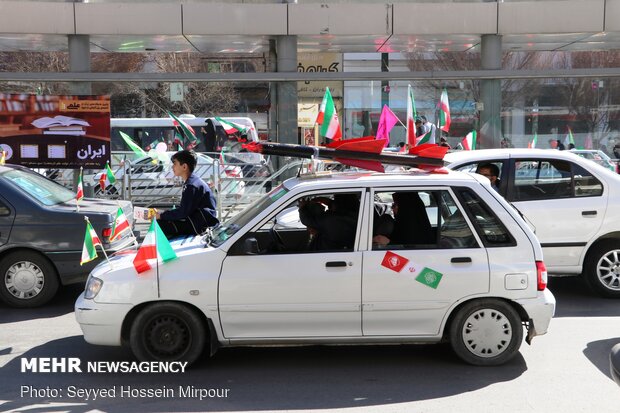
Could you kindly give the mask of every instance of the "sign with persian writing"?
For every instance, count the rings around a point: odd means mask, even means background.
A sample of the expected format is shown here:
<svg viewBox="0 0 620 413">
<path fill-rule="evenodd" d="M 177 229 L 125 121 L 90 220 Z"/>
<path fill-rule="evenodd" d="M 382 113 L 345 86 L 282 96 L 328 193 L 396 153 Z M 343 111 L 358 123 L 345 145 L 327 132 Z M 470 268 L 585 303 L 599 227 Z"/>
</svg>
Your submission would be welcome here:
<svg viewBox="0 0 620 413">
<path fill-rule="evenodd" d="M 6 163 L 21 165 L 33 168 L 82 168 L 89 169 L 102 168 L 110 158 L 110 96 L 62 96 L 15 94 L 0 94 L 0 145 L 6 149 Z"/>
</svg>

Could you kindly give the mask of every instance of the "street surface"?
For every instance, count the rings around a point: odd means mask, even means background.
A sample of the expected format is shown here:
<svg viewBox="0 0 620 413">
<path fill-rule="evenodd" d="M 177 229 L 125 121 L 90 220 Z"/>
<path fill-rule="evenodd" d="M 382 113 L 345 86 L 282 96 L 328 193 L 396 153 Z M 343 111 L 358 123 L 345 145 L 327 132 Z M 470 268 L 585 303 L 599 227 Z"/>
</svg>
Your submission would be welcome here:
<svg viewBox="0 0 620 413">
<path fill-rule="evenodd" d="M 550 286 L 558 301 L 558 308 L 547 335 L 535 338 L 531 347 L 523 343 L 519 356 L 505 366 L 482 368 L 462 364 L 447 345 L 263 348 L 225 349 L 180 374 L 100 373 L 21 373 L 21 358 L 44 357 L 78 357 L 84 366 L 87 361 L 133 361 L 131 354 L 126 350 L 90 345 L 85 342 L 73 315 L 73 301 L 80 292 L 78 288 L 65 289 L 51 305 L 41 309 L 15 310 L 0 305 L 0 411 L 49 412 L 121 412 L 280 411 L 363 412 L 592 412 L 603 413 L 620 411 L 620 388 L 610 379 L 608 354 L 612 346 L 620 341 L 620 301 L 594 297 L 578 278 L 551 279 Z M 140 397 L 139 392 L 150 388 L 174 393 L 174 397 Z M 87 398 L 86 391 L 116 389 L 115 397 Z M 63 393 L 59 398 L 33 396 L 32 391 L 44 392 L 46 388 Z M 207 397 L 179 392 L 202 388 Z M 121 388 L 135 392 L 126 397 L 120 395 Z M 84 391 L 81 395 L 66 394 L 78 390 Z"/>
</svg>

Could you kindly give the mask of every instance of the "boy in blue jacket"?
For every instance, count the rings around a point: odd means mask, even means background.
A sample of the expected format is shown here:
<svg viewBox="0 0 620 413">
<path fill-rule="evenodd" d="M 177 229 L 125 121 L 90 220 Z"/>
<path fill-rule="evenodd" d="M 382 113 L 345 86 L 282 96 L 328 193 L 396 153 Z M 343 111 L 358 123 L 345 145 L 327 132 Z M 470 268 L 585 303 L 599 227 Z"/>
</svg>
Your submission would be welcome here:
<svg viewBox="0 0 620 413">
<path fill-rule="evenodd" d="M 183 150 L 174 154 L 171 158 L 174 175 L 182 178 L 184 182 L 180 206 L 172 210 L 156 213 L 157 222 L 168 239 L 182 235 L 195 235 L 203 233 L 208 228 L 218 224 L 215 198 L 208 185 L 198 176 L 193 173 L 197 164 L 197 157 L 194 151 L 188 150 Z"/>
</svg>

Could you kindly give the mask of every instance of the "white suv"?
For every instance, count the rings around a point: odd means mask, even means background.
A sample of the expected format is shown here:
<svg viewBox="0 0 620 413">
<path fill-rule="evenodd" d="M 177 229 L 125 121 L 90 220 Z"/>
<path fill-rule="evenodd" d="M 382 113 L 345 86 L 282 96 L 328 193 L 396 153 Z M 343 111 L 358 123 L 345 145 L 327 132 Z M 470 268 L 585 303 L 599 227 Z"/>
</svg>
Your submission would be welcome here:
<svg viewBox="0 0 620 413">
<path fill-rule="evenodd" d="M 550 274 L 565 275 L 583 275 L 595 293 L 608 297 L 620 297 L 620 216 L 617 209 L 620 205 L 620 175 L 597 164 L 567 151 L 531 149 L 491 149 L 448 153 L 445 158 L 450 169 L 475 172 L 479 164 L 493 163 L 499 168 L 499 193 L 521 213 L 539 239 L 545 255 L 545 263 Z"/>
<path fill-rule="evenodd" d="M 113 346 L 128 345 L 139 360 L 195 361 L 206 349 L 211 355 L 220 346 L 267 345 L 450 342 L 456 354 L 471 365 L 499 365 L 518 353 L 526 327 L 526 341 L 546 333 L 555 308 L 555 299 L 547 287 L 541 247 L 533 233 L 514 209 L 493 191 L 485 178 L 458 172 L 443 174 L 415 172 L 400 174 L 350 173 L 307 176 L 288 180 L 206 236 L 172 241 L 178 257 L 138 276 L 132 264 L 134 253 L 111 257 L 111 265 L 101 264 L 91 273 L 85 291 L 75 303 L 75 314 L 88 343 Z M 322 234 L 299 223 L 300 205 L 318 205 L 318 214 L 329 213 L 338 216 Z M 401 238 L 380 223 L 392 221 L 392 199 L 399 200 L 399 213 L 395 216 L 394 228 L 400 228 Z M 331 210 L 337 199 L 349 198 L 348 209 Z M 372 242 L 380 232 L 392 241 L 386 245 Z M 318 237 L 334 242 L 328 250 L 315 243 Z"/>
</svg>

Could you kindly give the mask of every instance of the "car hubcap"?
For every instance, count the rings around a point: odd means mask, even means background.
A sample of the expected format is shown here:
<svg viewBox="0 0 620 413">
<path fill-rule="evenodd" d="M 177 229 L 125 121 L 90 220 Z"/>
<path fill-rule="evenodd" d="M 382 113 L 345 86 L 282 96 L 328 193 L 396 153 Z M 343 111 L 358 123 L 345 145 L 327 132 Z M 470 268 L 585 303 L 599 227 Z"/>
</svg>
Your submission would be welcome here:
<svg viewBox="0 0 620 413">
<path fill-rule="evenodd" d="M 511 324 L 504 314 L 494 309 L 483 309 L 477 311 L 470 315 L 463 326 L 462 335 L 464 343 L 468 350 L 477 356 L 486 358 L 495 357 L 502 353 L 506 349 L 510 342 L 513 334 Z"/>
<path fill-rule="evenodd" d="M 44 287 L 44 275 L 42 270 L 34 263 L 27 261 L 21 261 L 10 266 L 5 275 L 5 285 L 8 292 L 15 297 L 21 299 L 29 299 L 38 295 Z"/>
<path fill-rule="evenodd" d="M 191 341 L 191 336 L 190 331 L 186 323 L 182 320 L 175 316 L 165 315 L 157 318 L 153 320 L 147 333 L 147 345 L 152 353 L 158 357 L 169 358 L 179 357 L 184 354 L 188 348 Z"/>
<path fill-rule="evenodd" d="M 620 250 L 614 250 L 605 254 L 599 261 L 596 268 L 598 278 L 601 284 L 607 288 L 616 291 L 620 290 Z"/>
</svg>

